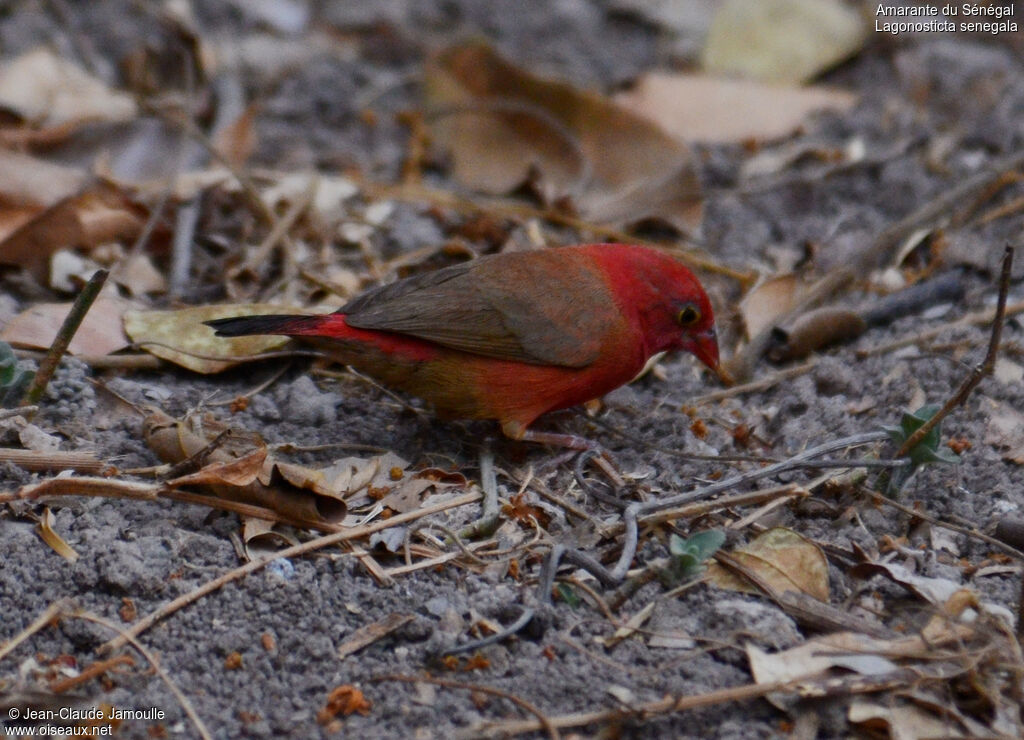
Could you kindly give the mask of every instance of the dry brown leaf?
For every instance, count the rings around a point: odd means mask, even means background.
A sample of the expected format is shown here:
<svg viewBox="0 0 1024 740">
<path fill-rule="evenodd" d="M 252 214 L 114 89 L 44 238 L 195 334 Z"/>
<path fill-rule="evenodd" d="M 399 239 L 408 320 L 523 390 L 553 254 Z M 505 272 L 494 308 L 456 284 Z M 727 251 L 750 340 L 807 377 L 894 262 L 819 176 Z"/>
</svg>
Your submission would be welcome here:
<svg viewBox="0 0 1024 740">
<path fill-rule="evenodd" d="M 976 729 L 969 734 L 960 728 L 956 722 L 952 722 L 948 716 L 927 712 L 921 707 L 910 703 L 904 699 L 887 698 L 885 703 L 859 697 L 854 697 L 848 709 L 848 718 L 851 724 L 861 726 L 867 735 L 888 737 L 892 740 L 922 740 L 926 738 L 944 738 L 944 740 L 955 740 L 959 738 L 991 736 L 986 727 L 976 723 Z"/>
<path fill-rule="evenodd" d="M 73 355 L 106 355 L 125 348 L 130 344 L 122 329 L 122 316 L 136 305 L 123 299 L 104 295 L 98 298 L 91 307 L 69 345 L 68 351 Z M 0 332 L 0 339 L 15 346 L 33 349 L 48 349 L 53 342 L 60 327 L 70 311 L 72 303 L 42 303 L 33 306 L 11 320 Z"/>
<path fill-rule="evenodd" d="M 246 361 L 255 355 L 279 349 L 289 342 L 288 337 L 272 336 L 252 336 L 232 338 L 222 338 L 215 336 L 213 329 L 203 325 L 204 321 L 220 318 L 271 313 L 303 313 L 303 310 L 267 304 L 243 304 L 194 307 L 175 311 L 129 311 L 124 316 L 124 329 L 133 342 L 149 353 L 196 372 L 207 374 L 219 372 Z"/>
<path fill-rule="evenodd" d="M 718 9 L 709 29 L 702 58 L 704 69 L 717 74 L 734 75 L 771 82 L 804 83 L 860 50 L 868 36 L 868 24 L 855 7 L 835 0 L 727 0 Z"/>
<path fill-rule="evenodd" d="M 201 469 L 170 481 L 171 486 L 195 486 L 216 497 L 265 508 L 285 518 L 314 525 L 318 523 L 337 523 L 343 519 L 347 511 L 344 501 L 325 483 L 326 479 L 322 471 L 279 461 L 269 455 L 261 439 L 250 433 L 232 429 L 207 415 L 193 415 L 184 420 L 177 420 L 154 408 L 143 422 L 143 438 L 162 461 L 174 464 L 193 459 Z"/>
<path fill-rule="evenodd" d="M 215 487 L 222 486 L 244 487 L 255 481 L 262 470 L 267 457 L 266 447 L 257 449 L 242 458 L 211 462 L 196 472 L 170 480 L 168 484 L 174 487 L 181 487 L 190 485 Z"/>
<path fill-rule="evenodd" d="M 651 73 L 641 78 L 633 89 L 616 96 L 616 101 L 629 110 L 657 124 L 668 133 L 688 142 L 729 143 L 750 140 L 763 141 L 785 137 L 797 130 L 810 113 L 823 110 L 844 112 L 852 108 L 857 99 L 854 94 L 833 88 L 819 87 L 802 88 L 688 74 Z"/>
<path fill-rule="evenodd" d="M 797 680 L 817 676 L 833 668 L 838 668 L 866 675 L 884 674 L 897 669 L 898 665 L 885 656 L 891 653 L 892 642 L 852 632 L 841 632 L 815 638 L 789 649 L 769 654 L 751 642 L 745 646 L 753 677 L 758 684 Z"/>
<path fill-rule="evenodd" d="M 338 646 L 338 658 L 343 659 L 384 637 L 397 629 L 414 620 L 414 615 L 393 613 L 382 620 L 364 626 L 358 629 L 346 638 L 342 644 Z"/>
<path fill-rule="evenodd" d="M 570 195 L 585 217 L 606 221 L 621 217 L 613 202 L 619 198 L 632 198 L 633 208 L 627 212 L 631 222 L 652 216 L 670 219 L 679 215 L 671 211 L 684 191 L 691 201 L 699 201 L 699 189 L 689 149 L 651 123 L 599 95 L 579 90 L 565 83 L 536 77 L 512 65 L 483 43 L 470 43 L 449 48 L 429 61 L 425 84 L 428 103 L 435 109 L 431 130 L 435 143 L 452 153 L 454 176 L 465 185 L 482 192 L 502 195 L 529 181 L 550 201 Z M 659 196 L 667 184 L 672 184 L 665 200 Z"/>
<path fill-rule="evenodd" d="M 7 62 L 0 67 L 0 104 L 35 124 L 51 126 L 69 122 L 83 122 L 95 120 L 118 121 L 130 120 L 137 115 L 137 107 L 131 95 L 113 90 L 101 81 L 45 47 L 39 47 Z"/>
<path fill-rule="evenodd" d="M 772 277 L 761 282 L 750 291 L 740 303 L 740 310 L 748 338 L 755 336 L 773 324 L 775 320 L 795 307 L 806 290 L 806 283 L 796 274 L 789 273 Z"/>
<path fill-rule="evenodd" d="M 744 547 L 731 553 L 734 558 L 759 576 L 779 593 L 794 590 L 807 594 L 823 602 L 828 602 L 830 593 L 827 560 L 819 547 L 793 530 L 777 527 L 764 532 Z M 752 586 L 744 579 L 713 562 L 709 565 L 707 573 L 709 581 L 720 588 L 748 593 L 757 593 L 758 589 Z"/>
<path fill-rule="evenodd" d="M 0 202 L 8 206 L 21 206 L 32 209 L 37 213 L 63 199 L 71 196 L 80 191 L 87 181 L 86 173 L 79 169 L 61 165 L 21 153 L 0 148 Z M 5 238 L 9 232 L 2 229 L 0 236 Z"/>
<path fill-rule="evenodd" d="M 145 210 L 135 204 L 121 191 L 110 185 L 101 184 L 89 191 L 63 199 L 41 212 L 8 235 L 0 244 L 0 263 L 24 267 L 40 284 L 47 284 L 49 257 L 58 250 L 69 247 L 91 248 L 112 241 L 133 241 L 144 227 L 147 217 Z"/>
<path fill-rule="evenodd" d="M 157 269 L 148 255 L 142 254 L 128 254 L 116 262 L 110 272 L 110 280 L 125 288 L 131 295 L 136 296 L 148 294 L 158 294 L 166 292 L 167 284 L 164 274 Z"/>
<path fill-rule="evenodd" d="M 620 642 L 636 633 L 650 617 L 654 610 L 656 602 L 651 601 L 632 616 L 610 636 L 600 640 L 606 649 L 610 649 Z"/>
<path fill-rule="evenodd" d="M 242 517 L 242 540 L 246 547 L 246 553 L 254 560 L 257 552 L 266 549 L 274 549 L 296 545 L 298 541 L 295 537 L 275 529 L 278 523 L 253 517 Z"/>
<path fill-rule="evenodd" d="M 854 565 L 848 572 L 852 577 L 866 579 L 874 575 L 882 575 L 896 583 L 900 584 L 920 598 L 932 604 L 939 605 L 945 604 L 955 594 L 963 590 L 963 585 L 947 578 L 935 578 L 917 575 L 906 567 L 897 563 L 865 562 Z"/>
</svg>

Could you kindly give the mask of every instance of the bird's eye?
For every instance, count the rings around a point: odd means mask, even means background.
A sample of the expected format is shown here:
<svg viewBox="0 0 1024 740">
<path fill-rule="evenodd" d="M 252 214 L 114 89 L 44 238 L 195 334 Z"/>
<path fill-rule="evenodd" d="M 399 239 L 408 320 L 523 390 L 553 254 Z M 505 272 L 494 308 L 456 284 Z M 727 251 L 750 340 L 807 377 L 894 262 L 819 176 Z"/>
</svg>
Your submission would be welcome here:
<svg viewBox="0 0 1024 740">
<path fill-rule="evenodd" d="M 680 310 L 677 316 L 677 320 L 678 324 L 684 327 L 692 326 L 701 320 L 701 312 L 697 307 L 691 304 L 688 304 Z"/>
</svg>

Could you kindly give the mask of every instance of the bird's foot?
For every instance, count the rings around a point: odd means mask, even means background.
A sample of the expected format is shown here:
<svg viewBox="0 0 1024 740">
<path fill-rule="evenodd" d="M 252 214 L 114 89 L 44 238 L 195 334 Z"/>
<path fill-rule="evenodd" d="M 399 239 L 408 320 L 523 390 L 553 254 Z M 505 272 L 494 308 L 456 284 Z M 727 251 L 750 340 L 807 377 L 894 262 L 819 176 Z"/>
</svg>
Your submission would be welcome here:
<svg viewBox="0 0 1024 740">
<path fill-rule="evenodd" d="M 503 422 L 502 431 L 507 437 L 520 441 L 533 442 L 580 451 L 582 453 L 576 463 L 577 479 L 581 477 L 580 472 L 588 460 L 592 460 L 610 480 L 617 490 L 626 487 L 626 480 L 606 449 L 598 443 L 578 435 L 530 430 L 517 422 Z"/>
<path fill-rule="evenodd" d="M 604 449 L 589 449 L 580 453 L 576 460 L 574 467 L 574 476 L 581 489 L 591 497 L 620 509 L 624 509 L 627 505 L 624 494 L 630 485 Z M 599 484 L 584 475 L 589 462 L 594 463 L 608 479 L 612 485 Z M 610 492 L 604 489 L 610 488 Z"/>
</svg>

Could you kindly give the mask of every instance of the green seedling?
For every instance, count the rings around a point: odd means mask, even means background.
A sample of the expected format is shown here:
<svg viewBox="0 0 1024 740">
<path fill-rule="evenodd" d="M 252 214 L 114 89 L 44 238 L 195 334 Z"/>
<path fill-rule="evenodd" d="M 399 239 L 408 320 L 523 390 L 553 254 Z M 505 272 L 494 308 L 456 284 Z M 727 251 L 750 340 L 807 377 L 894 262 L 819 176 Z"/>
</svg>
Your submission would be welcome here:
<svg viewBox="0 0 1024 740">
<path fill-rule="evenodd" d="M 960 456 L 941 445 L 941 424 L 937 424 L 908 453 L 910 465 L 894 469 L 889 473 L 886 494 L 892 496 L 896 496 L 916 470 L 922 466 L 935 463 L 958 464 L 961 460 Z M 898 426 L 883 427 L 895 444 L 900 446 L 937 413 L 940 407 L 936 405 L 926 405 L 911 413 L 905 412 Z"/>
<path fill-rule="evenodd" d="M 685 539 L 673 533 L 670 537 L 669 544 L 670 558 L 668 566 L 662 570 L 659 577 L 666 588 L 676 586 L 697 576 L 703 569 L 703 563 L 711 557 L 722 545 L 726 538 L 724 532 L 717 530 L 707 530 Z"/>
</svg>

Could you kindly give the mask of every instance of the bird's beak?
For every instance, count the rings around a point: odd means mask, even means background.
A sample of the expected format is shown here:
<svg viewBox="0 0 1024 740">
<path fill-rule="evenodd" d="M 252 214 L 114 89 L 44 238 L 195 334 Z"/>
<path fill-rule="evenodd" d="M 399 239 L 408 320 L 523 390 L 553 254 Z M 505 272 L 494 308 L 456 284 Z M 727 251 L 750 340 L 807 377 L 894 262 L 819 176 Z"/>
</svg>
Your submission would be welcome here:
<svg viewBox="0 0 1024 740">
<path fill-rule="evenodd" d="M 692 335 L 687 349 L 714 372 L 724 383 L 729 384 L 731 380 L 722 367 L 720 363 L 716 332 L 713 327 L 705 331 Z"/>
</svg>

